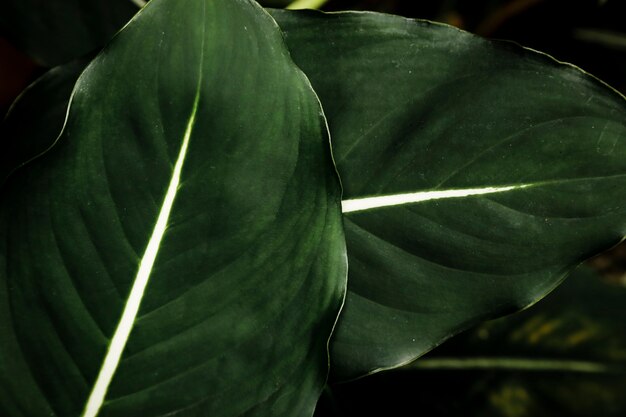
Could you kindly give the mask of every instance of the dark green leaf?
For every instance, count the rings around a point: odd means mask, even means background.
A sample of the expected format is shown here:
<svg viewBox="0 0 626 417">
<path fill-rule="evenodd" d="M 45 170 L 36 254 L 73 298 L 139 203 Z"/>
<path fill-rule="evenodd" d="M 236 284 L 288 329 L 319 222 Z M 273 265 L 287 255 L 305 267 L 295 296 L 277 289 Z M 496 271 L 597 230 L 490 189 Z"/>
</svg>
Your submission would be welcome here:
<svg viewBox="0 0 626 417">
<path fill-rule="evenodd" d="M 0 127 L 0 185 L 4 182 L 10 173 L 29 160 L 44 152 L 52 145 L 62 129 L 67 111 L 67 106 L 72 90 L 77 79 L 87 64 L 88 60 L 79 60 L 50 70 L 31 85 L 19 96 L 9 110 L 5 119 Z"/>
<path fill-rule="evenodd" d="M 14 417 L 213 416 L 310 416 L 328 373 L 327 342 L 345 291 L 345 252 L 340 213 L 340 190 L 331 159 L 324 117 L 309 83 L 289 58 L 276 24 L 256 3 L 245 0 L 153 0 L 86 69 L 77 82 L 64 130 L 53 148 L 9 176 L 0 198 L 0 415 Z"/>
<path fill-rule="evenodd" d="M 364 412 L 392 417 L 411 416 L 418 413 L 434 417 L 451 417 L 471 415 L 501 417 L 528 417 L 577 416 L 620 417 L 626 414 L 626 400 L 623 394 L 626 388 L 626 311 L 623 307 L 626 300 L 626 288 L 603 283 L 590 271 L 583 269 L 575 272 L 562 286 L 535 306 L 519 314 L 487 323 L 454 338 L 407 367 L 352 383 L 336 385 L 333 389 L 333 399 L 337 412 L 346 416 L 361 416 Z M 331 411 L 319 409 L 318 415 L 333 415 Z"/>
<path fill-rule="evenodd" d="M 373 13 L 274 12 L 296 63 L 306 72 L 320 97 L 329 121 L 335 159 L 344 187 L 344 207 L 350 269 L 348 298 L 331 347 L 333 371 L 337 378 L 349 378 L 407 363 L 461 330 L 484 319 L 512 312 L 532 304 L 554 288 L 574 265 L 622 240 L 626 229 L 626 105 L 622 96 L 578 69 L 510 43 L 488 41 L 445 25 Z M 355 212 L 370 197 L 386 197 L 372 202 L 376 207 Z M 400 195 L 396 206 L 391 197 Z"/>
<path fill-rule="evenodd" d="M 104 46 L 118 30 L 122 28 L 137 11 L 144 2 L 139 0 L 3 0 L 0 10 L 0 33 L 7 37 L 20 49 L 28 54 L 41 65 L 52 66 L 66 63 Z"/>
</svg>

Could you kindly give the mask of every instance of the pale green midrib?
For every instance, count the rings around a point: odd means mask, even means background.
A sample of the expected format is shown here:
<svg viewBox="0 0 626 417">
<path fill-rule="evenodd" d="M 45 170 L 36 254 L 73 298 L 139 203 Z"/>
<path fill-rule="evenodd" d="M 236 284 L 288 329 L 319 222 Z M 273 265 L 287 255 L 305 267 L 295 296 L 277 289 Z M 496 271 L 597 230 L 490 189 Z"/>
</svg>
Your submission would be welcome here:
<svg viewBox="0 0 626 417">
<path fill-rule="evenodd" d="M 435 200 L 470 197 L 516 191 L 525 189 L 587 181 L 594 181 L 607 180 L 626 177 L 626 174 L 615 174 L 616 175 L 553 180 L 541 181 L 519 184 L 491 186 L 487 186 L 480 188 L 463 188 L 442 190 L 438 189 L 408 193 L 403 193 L 348 199 L 342 201 L 342 209 L 343 213 L 347 213 L 387 208 L 389 207 L 400 206 Z"/>
<path fill-rule="evenodd" d="M 122 354 L 138 313 L 140 305 L 156 259 L 161 242 L 165 233 L 180 182 L 181 175 L 186 157 L 192 131 L 195 123 L 201 95 L 202 77 L 202 66 L 204 59 L 204 40 L 205 36 L 203 27 L 203 31 L 198 80 L 192 110 L 188 121 L 181 146 L 163 202 L 159 215 L 146 249 L 141 261 L 120 320 L 110 343 L 99 373 L 85 406 L 82 417 L 96 417 L 104 402 L 109 387 L 121 358 Z"/>
<path fill-rule="evenodd" d="M 287 5 L 286 9 L 292 10 L 309 9 L 318 9 L 328 2 L 328 0 L 297 0 Z"/>
<path fill-rule="evenodd" d="M 456 358 L 443 357 L 439 358 L 426 358 L 417 360 L 411 364 L 399 369 L 402 370 L 457 370 L 461 371 L 482 370 L 532 371 L 533 372 L 560 372 L 583 373 L 606 374 L 621 374 L 626 373 L 626 369 L 623 365 L 589 361 L 567 360 L 536 358 L 518 358 L 508 357 L 496 358 L 490 357 Z"/>
</svg>

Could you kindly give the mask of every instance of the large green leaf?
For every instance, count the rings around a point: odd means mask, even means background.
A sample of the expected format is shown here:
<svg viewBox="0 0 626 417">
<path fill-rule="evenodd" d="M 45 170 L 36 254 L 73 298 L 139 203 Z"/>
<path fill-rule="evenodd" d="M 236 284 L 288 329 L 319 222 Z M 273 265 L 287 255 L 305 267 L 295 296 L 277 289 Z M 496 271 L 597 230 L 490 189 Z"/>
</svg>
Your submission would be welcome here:
<svg viewBox="0 0 626 417">
<path fill-rule="evenodd" d="M 474 415 L 500 417 L 586 416 L 619 417 L 626 415 L 626 399 L 623 394 L 626 387 L 626 288 L 603 283 L 590 271 L 583 269 L 576 271 L 563 285 L 535 306 L 519 314 L 485 323 L 469 332 L 457 336 L 407 367 L 352 383 L 335 385 L 332 391 L 337 416 L 359 416 L 365 413 L 395 417 L 419 414 L 446 417 Z M 334 415 L 327 396 L 317 415 Z"/>
<path fill-rule="evenodd" d="M 63 64 L 104 46 L 118 30 L 138 11 L 144 0 L 3 0 L 0 6 L 0 33 L 7 37 L 19 48 L 28 54 L 41 65 L 48 66 Z"/>
<path fill-rule="evenodd" d="M 3 186 L 0 203 L 0 415 L 14 417 L 71 416 L 308 416 L 312 412 L 328 372 L 327 342 L 345 290 L 345 250 L 341 224 L 339 183 L 331 161 L 326 125 L 318 102 L 307 80 L 289 58 L 276 23 L 252 0 L 153 0 L 86 69 L 77 82 L 63 132 L 52 149 L 14 172 Z"/>
<path fill-rule="evenodd" d="M 387 192 L 436 189 L 435 183 L 457 166 L 463 167 L 449 187 L 512 186 L 520 178 L 531 181 L 544 177 L 600 175 L 621 169 L 617 136 L 609 136 L 612 126 L 596 134 L 611 117 L 620 121 L 624 106 L 621 98 L 596 81 L 573 68 L 557 64 L 550 59 L 509 44 L 488 42 L 445 26 L 374 14 L 289 14 L 273 11 L 283 26 L 297 62 L 310 73 L 330 115 L 337 161 L 350 197 L 359 197 L 359 186 L 369 195 L 366 185 Z M 621 239 L 618 195 L 596 187 L 600 181 L 568 183 L 569 191 L 563 187 L 523 188 L 510 196 L 494 195 L 452 201 L 432 200 L 407 208 L 386 209 L 372 215 L 347 213 L 352 264 L 351 289 L 334 346 L 335 374 L 344 378 L 398 365 L 417 357 L 452 334 L 480 320 L 513 311 L 535 301 L 556 285 L 570 266 Z M 532 211 L 528 216 L 500 206 L 508 198 Z M 464 166 L 462 160 L 470 151 L 485 158 Z M 612 191 L 620 178 L 613 178 L 601 185 Z M 586 215 L 586 219 L 567 219 L 573 211 Z M 494 142 L 503 141 L 501 146 L 485 152 Z M 383 184 L 391 175 L 398 175 L 394 183 Z M 387 244 L 371 234 L 379 231 Z M 516 153 L 504 152 L 509 144 Z M 405 167 L 407 175 L 395 173 Z M 617 142 L 611 154 L 612 138 Z M 475 77 L 486 79 L 475 84 Z M 487 168 L 476 169 L 483 162 Z"/>
<path fill-rule="evenodd" d="M 294 60 L 307 74 L 320 97 L 329 121 L 335 158 L 344 189 L 344 209 L 350 268 L 348 298 L 331 347 L 333 371 L 338 378 L 349 378 L 407 363 L 461 330 L 484 319 L 516 311 L 535 302 L 554 288 L 572 267 L 592 255 L 619 243 L 626 230 L 626 104 L 622 96 L 578 69 L 510 43 L 488 41 L 445 25 L 373 13 L 272 12 L 283 30 Z"/>
<path fill-rule="evenodd" d="M 0 126 L 0 185 L 16 169 L 31 159 L 44 152 L 52 145 L 62 129 L 67 111 L 68 104 L 75 82 L 89 61 L 85 58 L 65 65 L 51 69 L 32 84 L 18 97 L 9 110 L 5 119 Z"/>
</svg>

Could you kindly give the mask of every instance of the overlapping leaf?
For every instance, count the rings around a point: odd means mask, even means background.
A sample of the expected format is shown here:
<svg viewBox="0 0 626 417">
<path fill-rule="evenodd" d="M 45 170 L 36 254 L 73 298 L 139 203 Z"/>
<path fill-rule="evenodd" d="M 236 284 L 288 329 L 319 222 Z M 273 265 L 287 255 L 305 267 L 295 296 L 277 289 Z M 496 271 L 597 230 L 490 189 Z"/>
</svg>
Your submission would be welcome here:
<svg viewBox="0 0 626 417">
<path fill-rule="evenodd" d="M 65 65 L 51 69 L 32 84 L 18 97 L 10 109 L 0 127 L 0 185 L 18 167 L 42 153 L 52 146 L 62 129 L 66 114 L 69 100 L 75 83 L 80 74 L 89 62 L 89 59 L 81 59 Z"/>
<path fill-rule="evenodd" d="M 249 0 L 153 0 L 88 67 L 77 82 L 64 130 L 53 148 L 14 172 L 3 186 L 0 207 L 0 414 L 13 417 L 56 416 L 246 416 L 311 415 L 328 370 L 327 341 L 342 299 L 345 282 L 345 253 L 339 206 L 340 190 L 330 155 L 326 128 L 319 104 L 304 75 L 292 64 L 274 21 Z"/>
<path fill-rule="evenodd" d="M 350 268 L 348 297 L 332 346 L 333 371 L 337 378 L 349 378 L 397 366 L 413 360 L 453 334 L 483 319 L 512 312 L 532 304 L 554 288 L 574 265 L 622 240 L 626 229 L 626 102 L 619 94 L 578 69 L 510 43 L 488 41 L 448 26 L 373 13 L 276 12 L 272 12 L 283 30 L 294 60 L 306 72 L 320 97 L 330 124 L 335 159 L 344 187 L 344 209 Z M 367 196 L 385 198 L 364 201 Z"/>
</svg>

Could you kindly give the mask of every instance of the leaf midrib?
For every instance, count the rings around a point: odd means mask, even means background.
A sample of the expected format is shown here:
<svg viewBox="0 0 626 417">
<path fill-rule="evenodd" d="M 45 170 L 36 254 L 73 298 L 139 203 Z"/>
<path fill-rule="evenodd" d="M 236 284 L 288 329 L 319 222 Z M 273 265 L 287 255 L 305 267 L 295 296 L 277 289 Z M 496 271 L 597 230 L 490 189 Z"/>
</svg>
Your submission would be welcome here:
<svg viewBox="0 0 626 417">
<path fill-rule="evenodd" d="M 626 173 L 604 176 L 551 180 L 507 185 L 489 186 L 478 188 L 465 188 L 441 190 L 431 190 L 408 193 L 388 194 L 384 195 L 361 197 L 342 201 L 342 209 L 343 213 L 366 211 L 413 204 L 434 200 L 471 197 L 483 195 L 519 191 L 524 189 L 565 184 L 588 181 L 598 181 L 610 179 L 622 178 L 626 177 Z"/>
<path fill-rule="evenodd" d="M 144 253 L 140 261 L 138 270 L 121 316 L 108 348 L 98 375 L 94 383 L 90 394 L 86 402 L 82 417 L 97 417 L 105 400 L 108 389 L 112 381 L 135 323 L 146 288 L 168 225 L 171 213 L 178 190 L 191 136 L 195 123 L 201 95 L 206 29 L 206 19 L 203 19 L 203 25 L 198 68 L 198 79 L 195 92 L 194 100 L 177 159 L 173 169 L 168 187 L 156 222 Z M 203 8 L 205 9 L 207 4 L 203 3 Z M 203 10 L 203 17 L 207 11 Z"/>
</svg>

